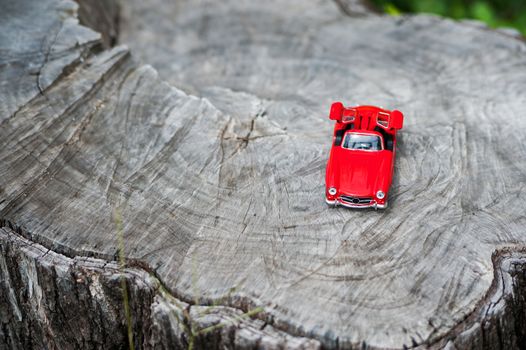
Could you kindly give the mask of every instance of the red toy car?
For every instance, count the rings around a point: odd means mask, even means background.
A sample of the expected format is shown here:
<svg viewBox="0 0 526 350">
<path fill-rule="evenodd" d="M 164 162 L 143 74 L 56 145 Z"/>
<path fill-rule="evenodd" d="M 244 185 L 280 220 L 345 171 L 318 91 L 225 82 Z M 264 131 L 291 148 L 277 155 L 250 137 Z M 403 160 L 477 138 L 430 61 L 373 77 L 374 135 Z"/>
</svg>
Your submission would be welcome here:
<svg viewBox="0 0 526 350">
<path fill-rule="evenodd" d="M 332 146 L 326 170 L 326 202 L 331 206 L 340 205 L 353 208 L 366 208 L 370 207 L 383 209 L 387 207 L 388 193 L 392 180 L 396 146 L 396 132 L 403 127 L 403 114 L 398 110 L 390 111 L 372 106 L 362 106 L 345 108 L 341 102 L 336 102 L 331 105 L 330 119 L 336 121 Z"/>
</svg>

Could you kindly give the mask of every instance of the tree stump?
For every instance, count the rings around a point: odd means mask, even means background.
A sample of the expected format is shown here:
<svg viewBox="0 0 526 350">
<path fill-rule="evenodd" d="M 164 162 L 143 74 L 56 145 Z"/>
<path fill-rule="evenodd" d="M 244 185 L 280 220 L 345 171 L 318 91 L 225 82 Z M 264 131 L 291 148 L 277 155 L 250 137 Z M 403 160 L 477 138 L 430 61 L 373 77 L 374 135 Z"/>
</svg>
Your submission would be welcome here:
<svg viewBox="0 0 526 350">
<path fill-rule="evenodd" d="M 0 275 L 0 348 L 114 348 L 133 342 L 136 348 L 392 348 L 505 349 L 526 347 L 526 148 L 523 141 L 526 136 L 526 44 L 515 32 L 491 30 L 476 22 L 458 22 L 427 15 L 392 17 L 372 13 L 358 1 L 165 1 L 112 1 L 80 0 L 80 11 L 71 0 L 3 0 L 0 16 Z M 399 141 L 389 210 L 376 212 L 328 208 L 324 202 L 324 170 L 330 147 L 332 123 L 327 118 L 330 102 L 340 100 L 347 104 L 372 104 L 403 111 L 406 117 Z"/>
</svg>

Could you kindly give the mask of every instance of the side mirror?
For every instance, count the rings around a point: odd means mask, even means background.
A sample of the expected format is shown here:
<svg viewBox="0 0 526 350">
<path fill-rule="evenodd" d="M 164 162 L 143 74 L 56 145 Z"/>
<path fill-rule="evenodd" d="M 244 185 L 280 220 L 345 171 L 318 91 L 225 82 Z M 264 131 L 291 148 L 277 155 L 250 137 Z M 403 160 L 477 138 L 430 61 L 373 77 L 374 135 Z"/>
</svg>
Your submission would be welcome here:
<svg viewBox="0 0 526 350">
<path fill-rule="evenodd" d="M 391 112 L 391 114 L 390 127 L 395 129 L 397 130 L 402 129 L 403 125 L 403 121 L 404 117 L 402 113 L 403 112 L 397 111 L 399 110 L 395 110 Z"/>
<path fill-rule="evenodd" d="M 334 102 L 331 106 L 331 108 L 329 118 L 332 120 L 336 120 L 341 122 L 343 110 L 344 108 L 343 104 L 340 102 Z"/>
</svg>

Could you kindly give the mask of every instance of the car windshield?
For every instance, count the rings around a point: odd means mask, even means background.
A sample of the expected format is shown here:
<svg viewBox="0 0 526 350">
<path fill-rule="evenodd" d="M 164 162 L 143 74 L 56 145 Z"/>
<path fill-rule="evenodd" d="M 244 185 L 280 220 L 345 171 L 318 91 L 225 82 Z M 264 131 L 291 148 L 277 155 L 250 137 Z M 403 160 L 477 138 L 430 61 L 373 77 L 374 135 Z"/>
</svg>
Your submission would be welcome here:
<svg viewBox="0 0 526 350">
<path fill-rule="evenodd" d="M 381 138 L 376 135 L 367 134 L 347 133 L 344 140 L 343 144 L 343 148 L 355 150 L 359 150 L 376 151 L 382 150 L 381 142 Z"/>
</svg>

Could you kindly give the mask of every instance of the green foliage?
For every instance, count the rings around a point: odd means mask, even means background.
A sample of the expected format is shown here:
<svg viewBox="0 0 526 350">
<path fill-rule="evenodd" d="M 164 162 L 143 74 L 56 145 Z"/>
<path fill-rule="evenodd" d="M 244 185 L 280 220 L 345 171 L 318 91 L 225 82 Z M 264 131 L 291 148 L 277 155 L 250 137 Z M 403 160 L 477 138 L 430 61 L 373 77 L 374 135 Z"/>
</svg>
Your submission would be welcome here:
<svg viewBox="0 0 526 350">
<path fill-rule="evenodd" d="M 456 19 L 470 18 L 480 20 L 486 23 L 491 27 L 512 27 L 517 29 L 524 35 L 526 35 L 526 0 L 370 0 L 390 15 L 398 15 L 405 12 L 414 13 L 432 13 Z"/>
</svg>

